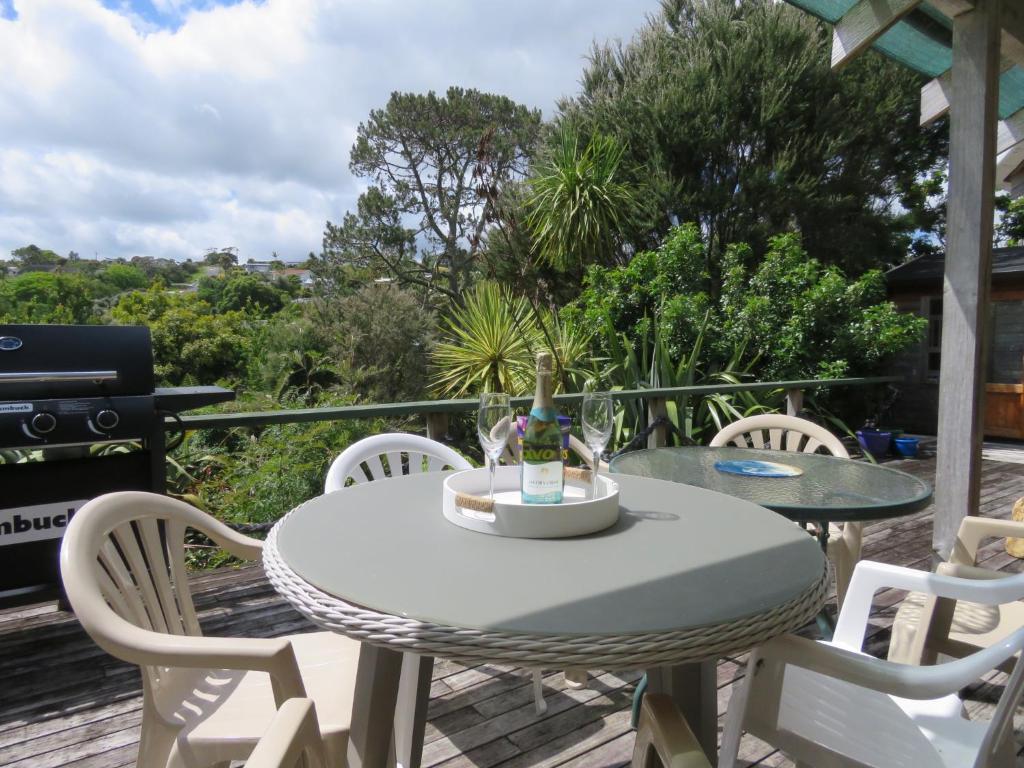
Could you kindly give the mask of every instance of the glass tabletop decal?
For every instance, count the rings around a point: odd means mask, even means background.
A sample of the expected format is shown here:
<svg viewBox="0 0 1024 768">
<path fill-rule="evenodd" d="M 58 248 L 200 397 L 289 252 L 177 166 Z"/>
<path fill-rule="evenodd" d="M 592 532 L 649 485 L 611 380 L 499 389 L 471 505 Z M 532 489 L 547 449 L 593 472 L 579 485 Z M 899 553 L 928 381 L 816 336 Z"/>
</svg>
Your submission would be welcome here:
<svg viewBox="0 0 1024 768">
<path fill-rule="evenodd" d="M 715 462 L 714 466 L 716 470 L 729 474 L 758 477 L 779 478 L 799 476 L 803 474 L 803 470 L 792 465 L 775 462 L 758 460 L 720 460 Z"/>
</svg>

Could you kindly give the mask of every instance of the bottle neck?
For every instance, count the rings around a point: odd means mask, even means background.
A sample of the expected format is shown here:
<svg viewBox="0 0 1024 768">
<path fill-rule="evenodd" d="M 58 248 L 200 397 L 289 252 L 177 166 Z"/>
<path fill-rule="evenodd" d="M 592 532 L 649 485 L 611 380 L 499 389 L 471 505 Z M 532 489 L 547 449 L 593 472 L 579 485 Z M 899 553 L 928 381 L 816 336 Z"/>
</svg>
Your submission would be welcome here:
<svg viewBox="0 0 1024 768">
<path fill-rule="evenodd" d="M 554 408 L 552 393 L 552 372 L 549 370 L 542 370 L 538 369 L 537 373 L 535 395 L 533 408 Z"/>
</svg>

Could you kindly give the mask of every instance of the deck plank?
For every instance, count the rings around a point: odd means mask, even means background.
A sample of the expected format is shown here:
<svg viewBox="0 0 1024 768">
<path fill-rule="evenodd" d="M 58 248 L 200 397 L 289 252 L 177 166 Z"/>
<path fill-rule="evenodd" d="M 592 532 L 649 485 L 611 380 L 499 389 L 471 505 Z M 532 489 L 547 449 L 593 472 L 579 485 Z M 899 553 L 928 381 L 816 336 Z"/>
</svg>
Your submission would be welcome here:
<svg viewBox="0 0 1024 768">
<path fill-rule="evenodd" d="M 112 659 L 93 644 L 73 618 L 48 604 L 0 612 L 0 765 L 15 768 L 117 768 L 134 764 L 141 711 L 141 682 L 137 668 Z M 639 673 L 593 673 L 589 686 L 581 691 L 567 688 L 561 671 L 547 670 L 543 680 L 549 711 L 539 718 L 533 711 L 532 670 L 490 664 L 467 666 L 439 658 L 434 667 L 424 754 L 426 768 L 555 768 L 601 768 L 624 765 L 630 761 L 634 736 L 629 724 L 629 704 Z M 243 566 L 192 575 L 191 587 L 204 631 L 212 635 L 273 636 L 311 630 L 311 625 L 273 592 L 258 566 Z M 864 557 L 919 568 L 930 566 L 931 507 L 908 517 L 865 525 Z M 982 516 L 1008 517 L 1014 501 L 1024 494 L 1024 463 L 983 460 Z M 891 623 L 904 593 L 891 589 L 877 595 L 866 647 L 880 656 L 886 652 Z M 982 716 L 991 711 L 1005 676 L 995 673 L 965 692 L 967 711 Z M 782 754 L 749 736 L 742 741 L 742 758 L 747 764 L 768 768 L 793 765 Z M 719 714 L 722 718 L 734 685 L 744 672 L 745 657 L 720 660 L 718 668 Z M 984 543 L 978 559 L 986 567 L 1013 572 L 1024 570 L 1024 562 L 1007 555 L 1000 541 Z M 890 465 L 929 480 L 934 476 L 935 459 L 895 462 Z M 1016 726 L 1024 729 L 1024 717 L 1017 717 Z M 813 625 L 802 631 L 812 637 Z"/>
</svg>

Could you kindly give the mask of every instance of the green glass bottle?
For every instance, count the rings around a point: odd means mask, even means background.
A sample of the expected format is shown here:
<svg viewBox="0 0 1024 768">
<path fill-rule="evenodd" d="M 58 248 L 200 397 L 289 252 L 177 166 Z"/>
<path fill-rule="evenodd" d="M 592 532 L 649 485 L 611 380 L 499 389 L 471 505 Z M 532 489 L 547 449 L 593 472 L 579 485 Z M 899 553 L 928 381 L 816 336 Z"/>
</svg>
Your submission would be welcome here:
<svg viewBox="0 0 1024 768">
<path fill-rule="evenodd" d="M 552 356 L 548 351 L 537 354 L 537 380 L 535 397 L 524 432 L 521 471 L 521 495 L 523 503 L 561 503 L 563 498 L 564 480 L 564 466 L 562 460 L 562 437 L 552 397 Z"/>
</svg>

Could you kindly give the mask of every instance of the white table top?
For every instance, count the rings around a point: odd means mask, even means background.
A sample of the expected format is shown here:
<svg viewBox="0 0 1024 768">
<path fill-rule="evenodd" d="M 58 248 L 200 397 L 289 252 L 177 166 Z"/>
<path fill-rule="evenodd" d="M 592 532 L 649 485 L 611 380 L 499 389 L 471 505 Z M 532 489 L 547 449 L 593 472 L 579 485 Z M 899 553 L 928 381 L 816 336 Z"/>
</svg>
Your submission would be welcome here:
<svg viewBox="0 0 1024 768">
<path fill-rule="evenodd" d="M 277 529 L 276 547 L 282 561 L 302 579 L 331 596 L 379 613 L 457 627 L 543 636 L 622 635 L 682 630 L 728 622 L 771 610 L 815 588 L 822 580 L 824 557 L 815 541 L 792 522 L 755 504 L 710 491 L 670 482 L 620 475 L 621 515 L 619 523 L 604 532 L 571 539 L 513 539 L 472 532 L 447 522 L 441 512 L 442 473 L 430 473 L 358 485 L 313 499 L 295 510 Z"/>
</svg>

